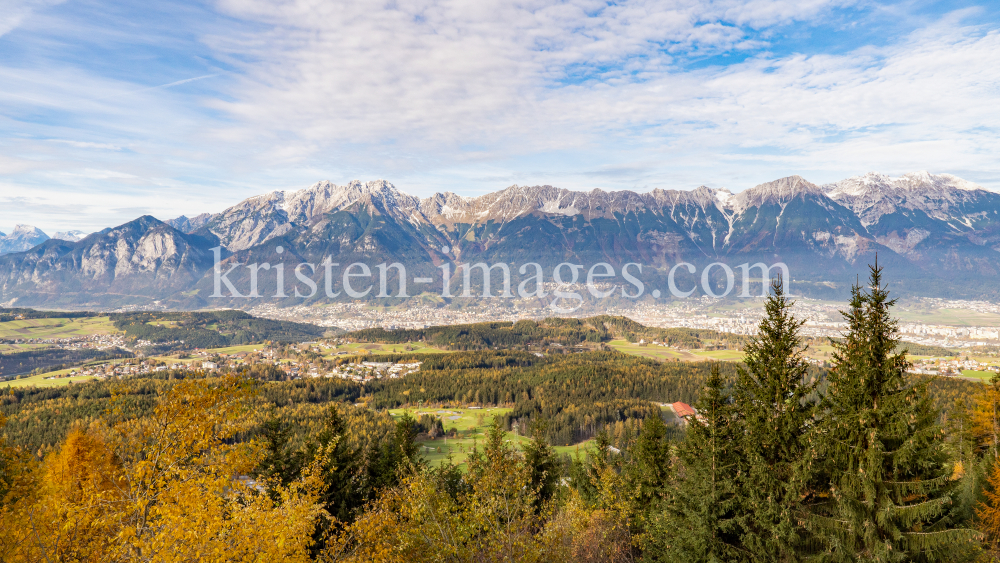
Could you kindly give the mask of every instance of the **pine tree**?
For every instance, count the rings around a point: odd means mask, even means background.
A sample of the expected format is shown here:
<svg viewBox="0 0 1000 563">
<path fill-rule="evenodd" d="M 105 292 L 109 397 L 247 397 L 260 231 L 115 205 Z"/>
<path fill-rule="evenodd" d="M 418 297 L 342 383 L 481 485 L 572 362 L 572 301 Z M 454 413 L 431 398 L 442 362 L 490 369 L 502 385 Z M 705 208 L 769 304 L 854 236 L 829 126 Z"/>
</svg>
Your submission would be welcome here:
<svg viewBox="0 0 1000 563">
<path fill-rule="evenodd" d="M 812 406 L 807 398 L 815 389 L 815 383 L 807 383 L 807 366 L 798 334 L 803 322 L 791 314 L 793 303 L 784 292 L 782 280 L 772 280 L 772 292 L 765 304 L 766 316 L 761 322 L 756 336 L 749 339 L 744 348 L 745 356 L 734 389 L 734 407 L 743 430 L 740 440 L 740 522 L 743 533 L 741 543 L 755 561 L 775 561 L 793 558 L 800 530 L 797 524 L 796 512 L 800 491 L 793 476 L 805 450 L 804 437 L 812 422 Z"/>
<path fill-rule="evenodd" d="M 645 419 L 632 453 L 634 463 L 630 465 L 638 491 L 638 501 L 641 507 L 645 509 L 663 500 L 670 474 L 671 443 L 667 438 L 667 428 L 660 416 L 653 416 Z"/>
<path fill-rule="evenodd" d="M 724 383 L 717 364 L 712 366 L 711 375 L 696 405 L 697 416 L 689 418 L 687 436 L 678 449 L 678 467 L 675 477 L 672 497 L 665 512 L 652 523 L 643 558 L 654 561 L 727 562 L 748 560 L 739 546 L 740 531 L 736 519 L 736 510 L 739 505 L 735 481 L 738 463 L 737 436 L 733 407 L 723 388 Z"/>
<path fill-rule="evenodd" d="M 545 423 L 536 423 L 533 428 L 532 440 L 524 446 L 525 463 L 531 473 L 531 486 L 536 495 L 536 510 L 541 510 L 543 504 L 552 499 L 556 492 L 560 477 L 560 465 L 554 451 L 545 437 L 546 433 Z"/>
<path fill-rule="evenodd" d="M 904 352 L 894 353 L 899 342 L 897 323 L 889 314 L 894 303 L 882 281 L 882 270 L 876 263 L 871 269 L 869 288 L 853 287 L 849 310 L 842 312 L 849 328 L 843 341 L 832 341 L 835 348 L 822 420 L 811 437 L 812 445 L 807 468 L 824 476 L 828 489 L 813 491 L 811 527 L 820 537 L 820 560 L 885 562 L 898 561 L 958 561 L 976 533 L 958 528 L 952 513 L 956 482 L 950 480 L 952 470 L 944 447 L 942 430 L 937 423 L 938 414 L 931 405 L 925 386 L 908 386 L 904 375 L 909 365 Z"/>
</svg>

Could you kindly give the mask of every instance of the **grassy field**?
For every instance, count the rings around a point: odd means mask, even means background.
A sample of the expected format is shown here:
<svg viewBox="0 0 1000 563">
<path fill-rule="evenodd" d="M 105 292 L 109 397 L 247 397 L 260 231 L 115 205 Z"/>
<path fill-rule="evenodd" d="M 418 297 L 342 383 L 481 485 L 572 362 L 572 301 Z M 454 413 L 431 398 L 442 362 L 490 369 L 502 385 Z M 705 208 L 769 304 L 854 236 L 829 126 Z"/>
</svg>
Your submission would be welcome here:
<svg viewBox="0 0 1000 563">
<path fill-rule="evenodd" d="M 43 374 L 15 380 L 0 382 L 0 390 L 9 387 L 23 387 L 34 386 L 42 388 L 68 386 L 71 382 L 78 383 L 96 378 L 93 376 L 85 376 L 63 377 L 53 378 L 53 376 L 64 376 L 69 374 L 70 370 L 67 369 Z"/>
<path fill-rule="evenodd" d="M 234 354 L 244 352 L 248 352 L 259 351 L 263 349 L 265 345 L 263 344 L 255 344 L 251 345 L 245 345 L 211 349 L 200 350 L 210 355 L 213 354 Z"/>
<path fill-rule="evenodd" d="M 413 343 L 399 344 L 357 343 L 340 344 L 334 349 L 327 351 L 325 358 L 330 359 L 341 357 L 357 355 L 388 353 L 403 353 L 416 354 L 439 353 L 450 353 L 450 351 L 437 348 L 418 342 Z M 338 355 L 337 352 L 346 352 L 347 354 Z M 407 350 L 408 346 L 412 350 Z"/>
<path fill-rule="evenodd" d="M 922 322 L 928 324 L 954 326 L 1000 326 L 1000 314 L 990 313 L 980 313 L 965 309 L 905 309 L 898 306 L 893 312 L 902 322 Z"/>
<path fill-rule="evenodd" d="M 87 317 L 89 318 L 66 319 L 36 319 L 0 322 L 0 338 L 7 339 L 26 339 L 30 338 L 41 339 L 52 339 L 82 336 L 89 336 L 97 334 L 109 334 L 117 332 L 108 317 Z"/>
<path fill-rule="evenodd" d="M 49 348 L 54 348 L 55 346 L 47 344 L 0 344 L 0 354 L 5 353 L 12 353 L 39 350 Z"/>
<path fill-rule="evenodd" d="M 741 360 L 743 356 L 742 351 L 730 350 L 705 351 L 701 350 L 691 351 L 682 351 L 671 348 L 655 345 L 640 345 L 636 343 L 630 343 L 625 340 L 613 340 L 607 344 L 614 349 L 624 353 L 662 361 L 704 361 L 708 360 L 727 361 Z"/>
<path fill-rule="evenodd" d="M 454 463 L 465 465 L 468 454 L 475 444 L 481 449 L 484 438 L 484 430 L 496 414 L 504 414 L 512 410 L 505 408 L 494 408 L 472 409 L 466 408 L 430 409 L 393 409 L 389 412 L 396 420 L 406 412 L 416 419 L 422 414 L 431 414 L 442 418 L 446 433 L 455 428 L 459 434 L 457 438 L 440 438 L 419 442 L 421 449 L 420 453 L 431 465 L 440 465 L 450 455 Z M 570 446 L 557 446 L 553 448 L 559 456 L 565 453 L 574 455 L 577 450 L 583 452 L 592 442 L 588 441 Z M 507 437 L 517 449 L 521 449 L 530 439 L 509 433 Z"/>
<path fill-rule="evenodd" d="M 963 370 L 962 375 L 966 377 L 978 379 L 988 383 L 997 372 L 989 371 Z"/>
</svg>

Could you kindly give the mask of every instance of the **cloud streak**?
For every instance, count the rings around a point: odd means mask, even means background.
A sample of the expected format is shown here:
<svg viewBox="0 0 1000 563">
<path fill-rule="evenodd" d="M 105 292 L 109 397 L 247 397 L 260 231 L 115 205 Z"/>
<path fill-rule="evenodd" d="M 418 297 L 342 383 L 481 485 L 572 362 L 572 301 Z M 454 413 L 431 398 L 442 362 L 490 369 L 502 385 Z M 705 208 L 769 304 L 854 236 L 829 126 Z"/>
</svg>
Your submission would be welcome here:
<svg viewBox="0 0 1000 563">
<path fill-rule="evenodd" d="M 135 40 L 146 53 L 130 59 L 122 27 L 59 19 L 67 7 L 20 2 L 18 12 L 46 17 L 57 38 L 25 25 L 0 40 L 0 55 L 16 35 L 31 65 L 0 58 L 0 181 L 0 198 L 28 192 L 45 202 L 86 201 L 88 214 L 42 228 L 94 230 L 130 219 L 127 210 L 148 209 L 161 218 L 217 210 L 250 194 L 300 187 L 324 178 L 339 182 L 382 177 L 417 195 L 446 190 L 472 195 L 518 183 L 613 189 L 690 188 L 703 184 L 741 189 L 781 176 L 798 173 L 820 183 L 875 169 L 896 174 L 918 169 L 958 173 L 997 189 L 1000 91 L 1000 25 L 979 9 L 908 18 L 909 3 L 890 6 L 892 17 L 850 0 L 623 0 L 614 4 L 592 0 L 399 0 L 383 5 L 360 2 L 319 3 L 308 0 L 218 0 L 213 14 L 179 12 L 177 21 L 158 16 L 151 33 Z M 917 24 L 875 41 L 835 49 L 794 42 L 786 37 L 848 34 L 880 17 Z M 93 44 L 120 58 L 102 67 L 75 62 L 66 52 Z M 47 220 L 38 205 L 0 207 L 0 224 Z M 125 3 L 113 22 L 141 21 Z M 181 37 L 184 29 L 198 29 L 195 37 Z M 127 76 L 117 68 L 143 69 Z"/>
</svg>

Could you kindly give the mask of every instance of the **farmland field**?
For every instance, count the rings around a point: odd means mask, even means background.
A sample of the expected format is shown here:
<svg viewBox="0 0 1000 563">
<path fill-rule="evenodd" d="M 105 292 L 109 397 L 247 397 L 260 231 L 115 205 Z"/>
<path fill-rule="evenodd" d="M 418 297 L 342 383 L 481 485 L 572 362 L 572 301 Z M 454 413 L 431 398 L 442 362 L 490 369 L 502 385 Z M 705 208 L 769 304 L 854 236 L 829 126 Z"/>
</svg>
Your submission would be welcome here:
<svg viewBox="0 0 1000 563">
<path fill-rule="evenodd" d="M 415 342 L 411 343 L 391 344 L 365 343 L 350 343 L 338 345 L 335 349 L 325 350 L 325 358 L 330 359 L 356 355 L 377 354 L 396 353 L 417 354 L 440 353 L 449 353 L 449 351 L 426 345 L 420 342 Z M 338 351 L 347 353 L 338 355 Z"/>
<path fill-rule="evenodd" d="M 961 326 L 1000 326 L 1000 314 L 992 313 L 982 313 L 965 309 L 929 309 L 917 310 L 900 307 L 894 310 L 894 314 L 903 322 L 919 322 L 936 325 Z"/>
<path fill-rule="evenodd" d="M 21 320 L 4 322 L 0 323 L 0 339 L 53 339 L 95 335 L 96 334 L 109 334 L 117 332 L 115 328 L 108 317 L 86 317 L 69 319 L 58 318 Z"/>
<path fill-rule="evenodd" d="M 221 348 L 206 349 L 201 351 L 209 354 L 235 354 L 243 352 L 250 352 L 259 351 L 263 349 L 265 345 L 263 344 L 253 344 L 249 345 L 233 346 Z"/>
<path fill-rule="evenodd" d="M 78 383 L 94 379 L 94 376 L 85 376 L 61 377 L 69 374 L 70 370 L 68 369 L 33 376 L 25 378 L 18 379 L 0 382 L 0 390 L 9 387 L 22 387 L 35 386 L 40 388 L 57 387 Z M 53 376 L 61 376 L 54 379 Z"/>
<path fill-rule="evenodd" d="M 743 353 L 737 350 L 720 350 L 710 351 L 706 350 L 684 351 L 657 345 L 642 345 L 635 343 L 630 343 L 625 340 L 613 340 L 607 344 L 614 349 L 624 353 L 661 361 L 704 361 L 708 360 L 729 361 L 742 359 Z"/>
<path fill-rule="evenodd" d="M 419 442 L 421 455 L 432 465 L 438 465 L 445 461 L 450 454 L 454 463 L 464 466 L 469 453 L 475 444 L 482 448 L 485 429 L 490 423 L 495 415 L 509 413 L 511 408 L 484 408 L 480 409 L 458 408 L 392 409 L 388 411 L 395 420 L 407 412 L 416 419 L 423 414 L 431 414 L 442 418 L 445 431 L 450 432 L 454 427 L 460 435 L 456 438 L 439 438 Z M 554 451 L 560 455 L 567 453 L 572 455 L 578 450 L 582 452 L 590 445 L 592 440 L 570 446 L 554 446 Z M 526 437 L 508 433 L 507 438 L 512 441 L 515 447 L 519 449 L 530 440 Z"/>
</svg>

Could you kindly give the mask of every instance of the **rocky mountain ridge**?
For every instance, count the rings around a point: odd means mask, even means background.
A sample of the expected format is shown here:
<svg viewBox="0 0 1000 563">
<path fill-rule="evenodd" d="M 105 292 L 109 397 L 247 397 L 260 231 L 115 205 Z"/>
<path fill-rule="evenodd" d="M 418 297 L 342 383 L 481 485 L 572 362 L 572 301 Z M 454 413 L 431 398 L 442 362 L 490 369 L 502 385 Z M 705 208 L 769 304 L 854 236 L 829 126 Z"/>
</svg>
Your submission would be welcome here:
<svg viewBox="0 0 1000 563">
<path fill-rule="evenodd" d="M 206 296 L 212 292 L 211 250 L 217 247 L 228 265 L 294 260 L 318 264 L 330 256 L 342 263 L 401 262 L 430 276 L 443 261 L 538 262 L 550 271 L 558 263 L 639 263 L 650 269 L 650 283 L 660 283 L 674 264 L 786 262 L 801 293 L 820 295 L 835 293 L 840 297 L 874 257 L 897 272 L 906 291 L 925 294 L 984 292 L 983 280 L 1000 273 L 1000 196 L 954 176 L 922 172 L 893 177 L 872 173 L 821 186 L 796 175 L 765 183 L 738 193 L 702 186 L 690 191 L 656 189 L 646 193 L 595 190 L 579 192 L 548 186 L 515 186 L 473 198 L 444 192 L 423 199 L 404 193 L 385 180 L 339 186 L 325 181 L 297 191 L 278 191 L 249 198 L 217 214 L 204 214 L 161 222 L 149 217 L 91 235 L 76 243 L 48 241 L 27 251 L 0 257 L 0 302 L 29 298 L 30 288 L 44 287 L 78 299 L 99 294 L 101 303 L 158 298 L 191 306 L 207 306 Z M 250 284 L 242 267 L 232 275 L 235 283 Z"/>
<path fill-rule="evenodd" d="M 0 234 L 0 255 L 9 253 L 25 251 L 38 245 L 49 239 L 45 233 L 35 227 L 27 225 L 17 225 L 14 230 L 10 235 Z"/>
</svg>

